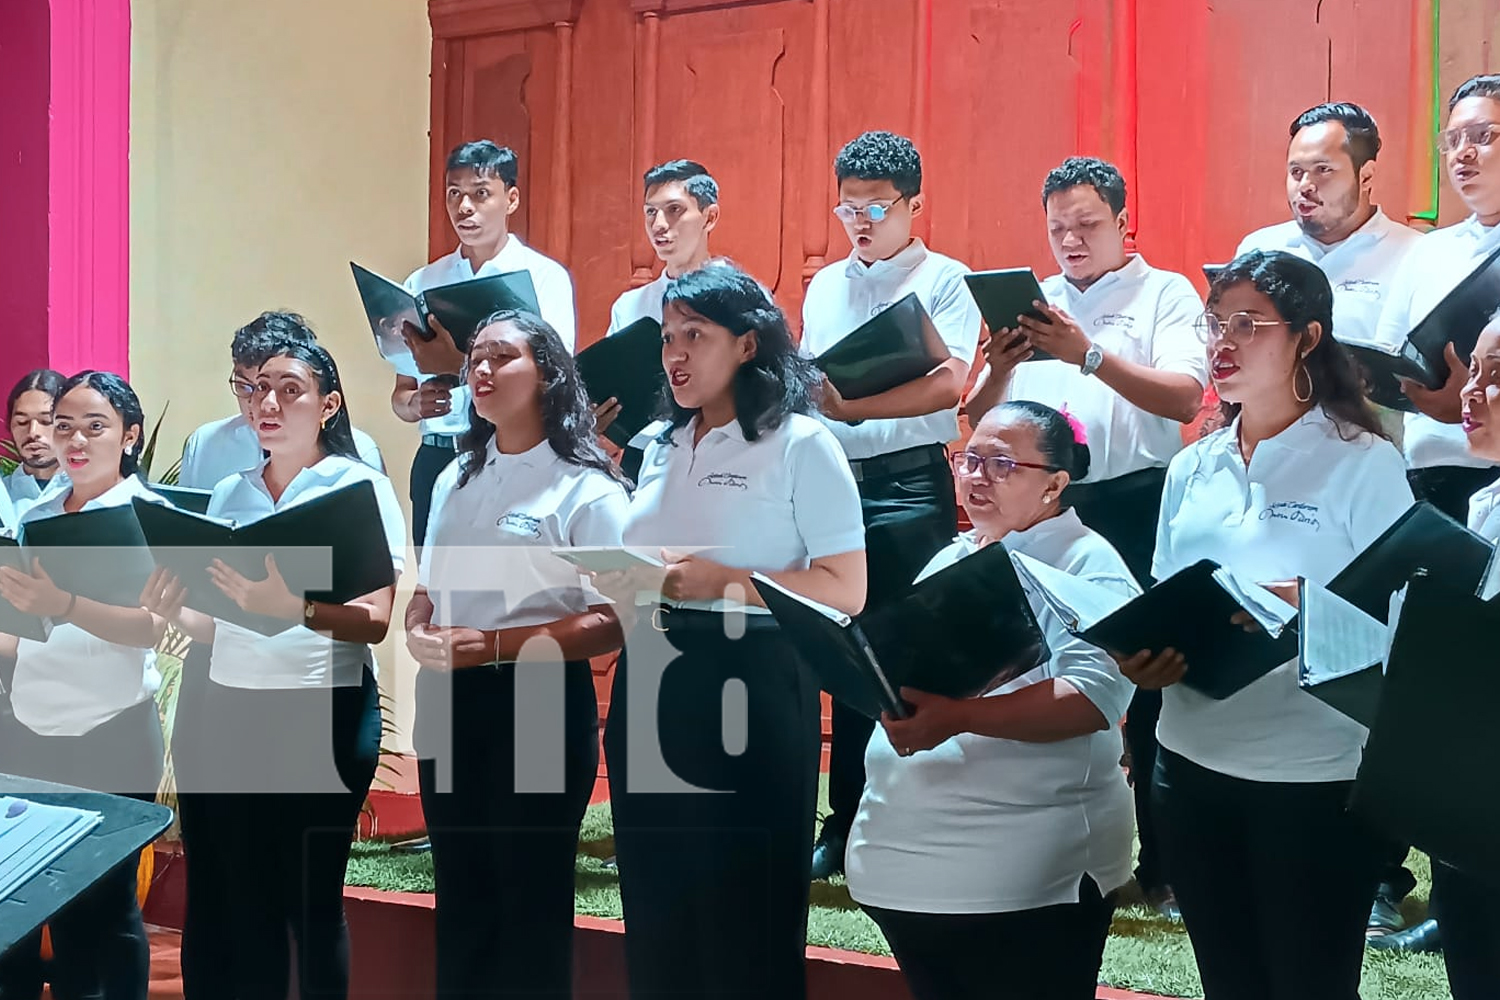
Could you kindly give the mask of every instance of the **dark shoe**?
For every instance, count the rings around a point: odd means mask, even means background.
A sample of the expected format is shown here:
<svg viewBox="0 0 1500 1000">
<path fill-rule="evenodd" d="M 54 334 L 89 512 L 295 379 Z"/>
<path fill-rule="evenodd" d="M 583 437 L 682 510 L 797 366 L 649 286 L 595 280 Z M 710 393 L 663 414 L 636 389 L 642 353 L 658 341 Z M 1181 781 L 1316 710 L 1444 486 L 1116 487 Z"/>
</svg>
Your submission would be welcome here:
<svg viewBox="0 0 1500 1000">
<path fill-rule="evenodd" d="M 1181 922 L 1181 911 L 1175 898 L 1175 894 L 1169 885 L 1145 891 L 1145 901 L 1150 906 L 1162 917 L 1173 922 Z"/>
<path fill-rule="evenodd" d="M 811 874 L 812 880 L 825 880 L 831 876 L 843 873 L 846 842 L 843 837 L 821 834 L 813 847 Z"/>
<path fill-rule="evenodd" d="M 1436 920 L 1429 918 L 1404 930 L 1378 936 L 1367 938 L 1367 947 L 1379 950 L 1385 950 L 1428 953 L 1441 951 L 1441 939 L 1439 926 Z"/>
<path fill-rule="evenodd" d="M 1389 883 L 1382 883 L 1377 890 L 1368 922 L 1366 932 L 1367 938 L 1383 937 L 1401 930 L 1405 925 L 1405 920 L 1400 910 L 1400 898 Z"/>
</svg>

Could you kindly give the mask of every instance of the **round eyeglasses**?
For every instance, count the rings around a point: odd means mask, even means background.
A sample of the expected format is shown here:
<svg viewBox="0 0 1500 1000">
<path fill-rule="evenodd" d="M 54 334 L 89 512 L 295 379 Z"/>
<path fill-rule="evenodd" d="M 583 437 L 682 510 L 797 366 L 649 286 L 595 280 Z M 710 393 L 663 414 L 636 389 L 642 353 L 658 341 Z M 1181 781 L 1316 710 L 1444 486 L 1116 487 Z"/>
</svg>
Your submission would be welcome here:
<svg viewBox="0 0 1500 1000">
<path fill-rule="evenodd" d="M 1003 482 L 1015 468 L 1037 469 L 1049 472 L 1062 471 L 1056 466 L 1018 461 L 1006 456 L 986 456 L 970 451 L 962 451 L 952 455 L 950 460 L 955 474 L 961 476 L 978 476 L 990 482 Z"/>
<path fill-rule="evenodd" d="M 1222 318 L 1211 312 L 1204 312 L 1195 322 L 1195 328 L 1211 343 L 1229 339 L 1241 344 L 1250 342 L 1254 337 L 1257 330 L 1262 327 L 1284 325 L 1284 321 L 1261 320 L 1249 313 L 1241 311 Z"/>
<path fill-rule="evenodd" d="M 897 200 L 886 204 L 876 203 L 858 207 L 841 203 L 833 208 L 833 214 L 844 223 L 853 223 L 862 217 L 873 223 L 880 223 L 886 219 L 895 205 L 904 199 L 898 198 Z"/>
</svg>

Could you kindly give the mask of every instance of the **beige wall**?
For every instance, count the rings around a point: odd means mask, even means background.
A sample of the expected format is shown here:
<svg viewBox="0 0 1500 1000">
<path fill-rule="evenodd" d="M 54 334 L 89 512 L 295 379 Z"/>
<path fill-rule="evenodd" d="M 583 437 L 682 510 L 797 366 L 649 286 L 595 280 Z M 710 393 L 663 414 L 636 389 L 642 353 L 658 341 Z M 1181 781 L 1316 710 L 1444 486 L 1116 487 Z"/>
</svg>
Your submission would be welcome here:
<svg viewBox="0 0 1500 1000">
<path fill-rule="evenodd" d="M 398 279 L 426 260 L 430 34 L 423 0 L 134 0 L 132 72 L 131 376 L 151 418 L 171 401 L 162 433 L 162 454 L 175 453 L 194 427 L 234 412 L 228 389 L 228 343 L 235 329 L 265 309 L 288 308 L 304 313 L 339 362 L 355 424 L 376 437 L 403 500 L 416 429 L 397 421 L 388 406 L 391 372 L 375 353 L 347 268 L 351 258 Z M 396 696 L 403 744 L 409 741 L 411 671 L 388 643 L 381 653 L 383 687 Z"/>
</svg>

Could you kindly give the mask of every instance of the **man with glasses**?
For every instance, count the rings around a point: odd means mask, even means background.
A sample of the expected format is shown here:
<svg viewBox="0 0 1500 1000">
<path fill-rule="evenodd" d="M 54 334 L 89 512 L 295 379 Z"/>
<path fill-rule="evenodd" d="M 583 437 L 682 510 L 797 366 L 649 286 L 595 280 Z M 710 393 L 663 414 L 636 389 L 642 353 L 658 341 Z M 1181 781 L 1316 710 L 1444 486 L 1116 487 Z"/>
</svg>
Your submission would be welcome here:
<svg viewBox="0 0 1500 1000">
<path fill-rule="evenodd" d="M 1436 142 L 1451 185 L 1471 214 L 1461 222 L 1420 236 L 1393 279 L 1377 328 L 1379 341 L 1399 345 L 1424 317 L 1500 246 L 1500 81 L 1500 75 L 1473 76 L 1458 87 L 1448 102 L 1448 122 Z M 1413 493 L 1463 523 L 1467 520 L 1469 497 L 1500 476 L 1500 470 L 1468 452 L 1459 393 L 1467 378 L 1468 359 L 1459 357 L 1450 343 L 1447 348 L 1449 371 L 1445 385 L 1434 391 L 1409 381 L 1402 388 L 1420 412 L 1406 415 L 1402 443 Z M 1489 931 L 1500 938 L 1494 894 L 1482 884 L 1449 868 L 1435 874 L 1434 909 L 1467 929 L 1489 925 Z M 1406 930 L 1370 940 L 1373 946 L 1428 951 L 1438 946 L 1439 924 L 1430 920 Z M 1491 996 L 1495 984 L 1485 971 L 1456 969 L 1467 962 L 1447 956 L 1454 997 Z M 1463 982 L 1482 983 L 1477 992 L 1465 992 Z M 1414 738 L 1413 753 L 1420 753 L 1420 737 Z"/>
<path fill-rule="evenodd" d="M 232 369 L 229 384 L 239 406 L 238 415 L 205 424 L 194 431 L 185 444 L 178 479 L 178 486 L 194 489 L 211 490 L 226 476 L 257 466 L 263 456 L 258 437 L 250 421 L 250 412 L 256 377 L 260 368 L 272 354 L 276 342 L 301 336 L 301 326 L 289 325 L 284 314 L 266 313 L 235 333 L 231 345 Z M 369 435 L 355 427 L 353 435 L 360 459 L 375 469 L 384 472 L 384 464 L 378 446 Z"/>
<path fill-rule="evenodd" d="M 1068 487 L 1062 500 L 1115 547 L 1143 587 L 1149 585 L 1157 519 L 1168 461 L 1182 448 L 1182 427 L 1198 414 L 1208 379 L 1202 302 L 1187 277 L 1151 267 L 1141 256 L 1127 253 L 1126 183 L 1115 166 L 1094 158 L 1072 157 L 1046 175 L 1042 195 L 1050 245 L 1061 272 L 1040 283 L 1046 299 L 1041 319 L 1022 317 L 1018 331 L 994 331 L 985 348 L 987 363 L 967 401 L 968 412 L 979 415 L 1002 400 L 1033 400 L 1071 414 L 1085 427 L 1091 455 L 1090 475 Z M 1160 867 L 1157 840 L 1149 809 L 1149 785 L 1156 752 L 1155 730 L 1161 702 L 1160 692 L 1140 690 L 1132 701 L 1125 725 L 1142 847 L 1136 876 L 1142 892 L 1158 911 L 1175 918 L 1178 910 Z M 1053 358 L 1027 362 L 1033 348 L 1045 351 Z"/>
<path fill-rule="evenodd" d="M 1341 340 L 1373 342 L 1384 296 L 1400 264 L 1421 233 L 1386 216 L 1373 200 L 1377 156 L 1382 146 L 1377 124 L 1367 110 L 1353 103 L 1323 103 L 1302 113 L 1290 125 L 1285 184 L 1292 220 L 1258 230 L 1245 237 L 1236 251 L 1236 257 L 1252 250 L 1281 250 L 1315 263 L 1325 272 L 1334 291 L 1334 336 Z"/>
<path fill-rule="evenodd" d="M 911 231 L 924 206 L 921 157 L 909 139 L 881 130 L 857 136 L 838 153 L 834 163 L 839 199 L 834 211 L 853 247 L 849 258 L 821 269 L 808 285 L 803 308 L 802 352 L 810 356 L 821 354 L 885 308 L 914 291 L 952 356 L 923 377 L 874 396 L 846 401 L 824 380 L 823 416 L 843 447 L 859 487 L 866 533 L 868 610 L 906 591 L 930 558 L 951 541 L 957 530 L 956 494 L 945 446 L 959 436 L 958 407 L 978 341 L 981 316 L 962 279 L 968 269 L 957 261 L 929 250 Z M 829 781 L 830 810 L 814 847 L 813 876 L 820 879 L 842 871 L 847 837 L 865 785 L 864 754 L 874 722 L 836 701 L 833 707 Z"/>
</svg>

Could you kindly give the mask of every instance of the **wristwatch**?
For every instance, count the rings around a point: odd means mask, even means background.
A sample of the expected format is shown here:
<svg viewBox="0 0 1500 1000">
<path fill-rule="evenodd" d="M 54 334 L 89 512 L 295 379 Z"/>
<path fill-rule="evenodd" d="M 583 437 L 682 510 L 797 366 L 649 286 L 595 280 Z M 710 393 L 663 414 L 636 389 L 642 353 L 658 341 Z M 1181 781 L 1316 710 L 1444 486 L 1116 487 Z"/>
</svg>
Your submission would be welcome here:
<svg viewBox="0 0 1500 1000">
<path fill-rule="evenodd" d="M 1091 342 L 1086 352 L 1083 363 L 1079 366 L 1082 374 L 1086 376 L 1093 375 L 1101 365 L 1104 359 L 1104 353 L 1100 347 Z"/>
</svg>

